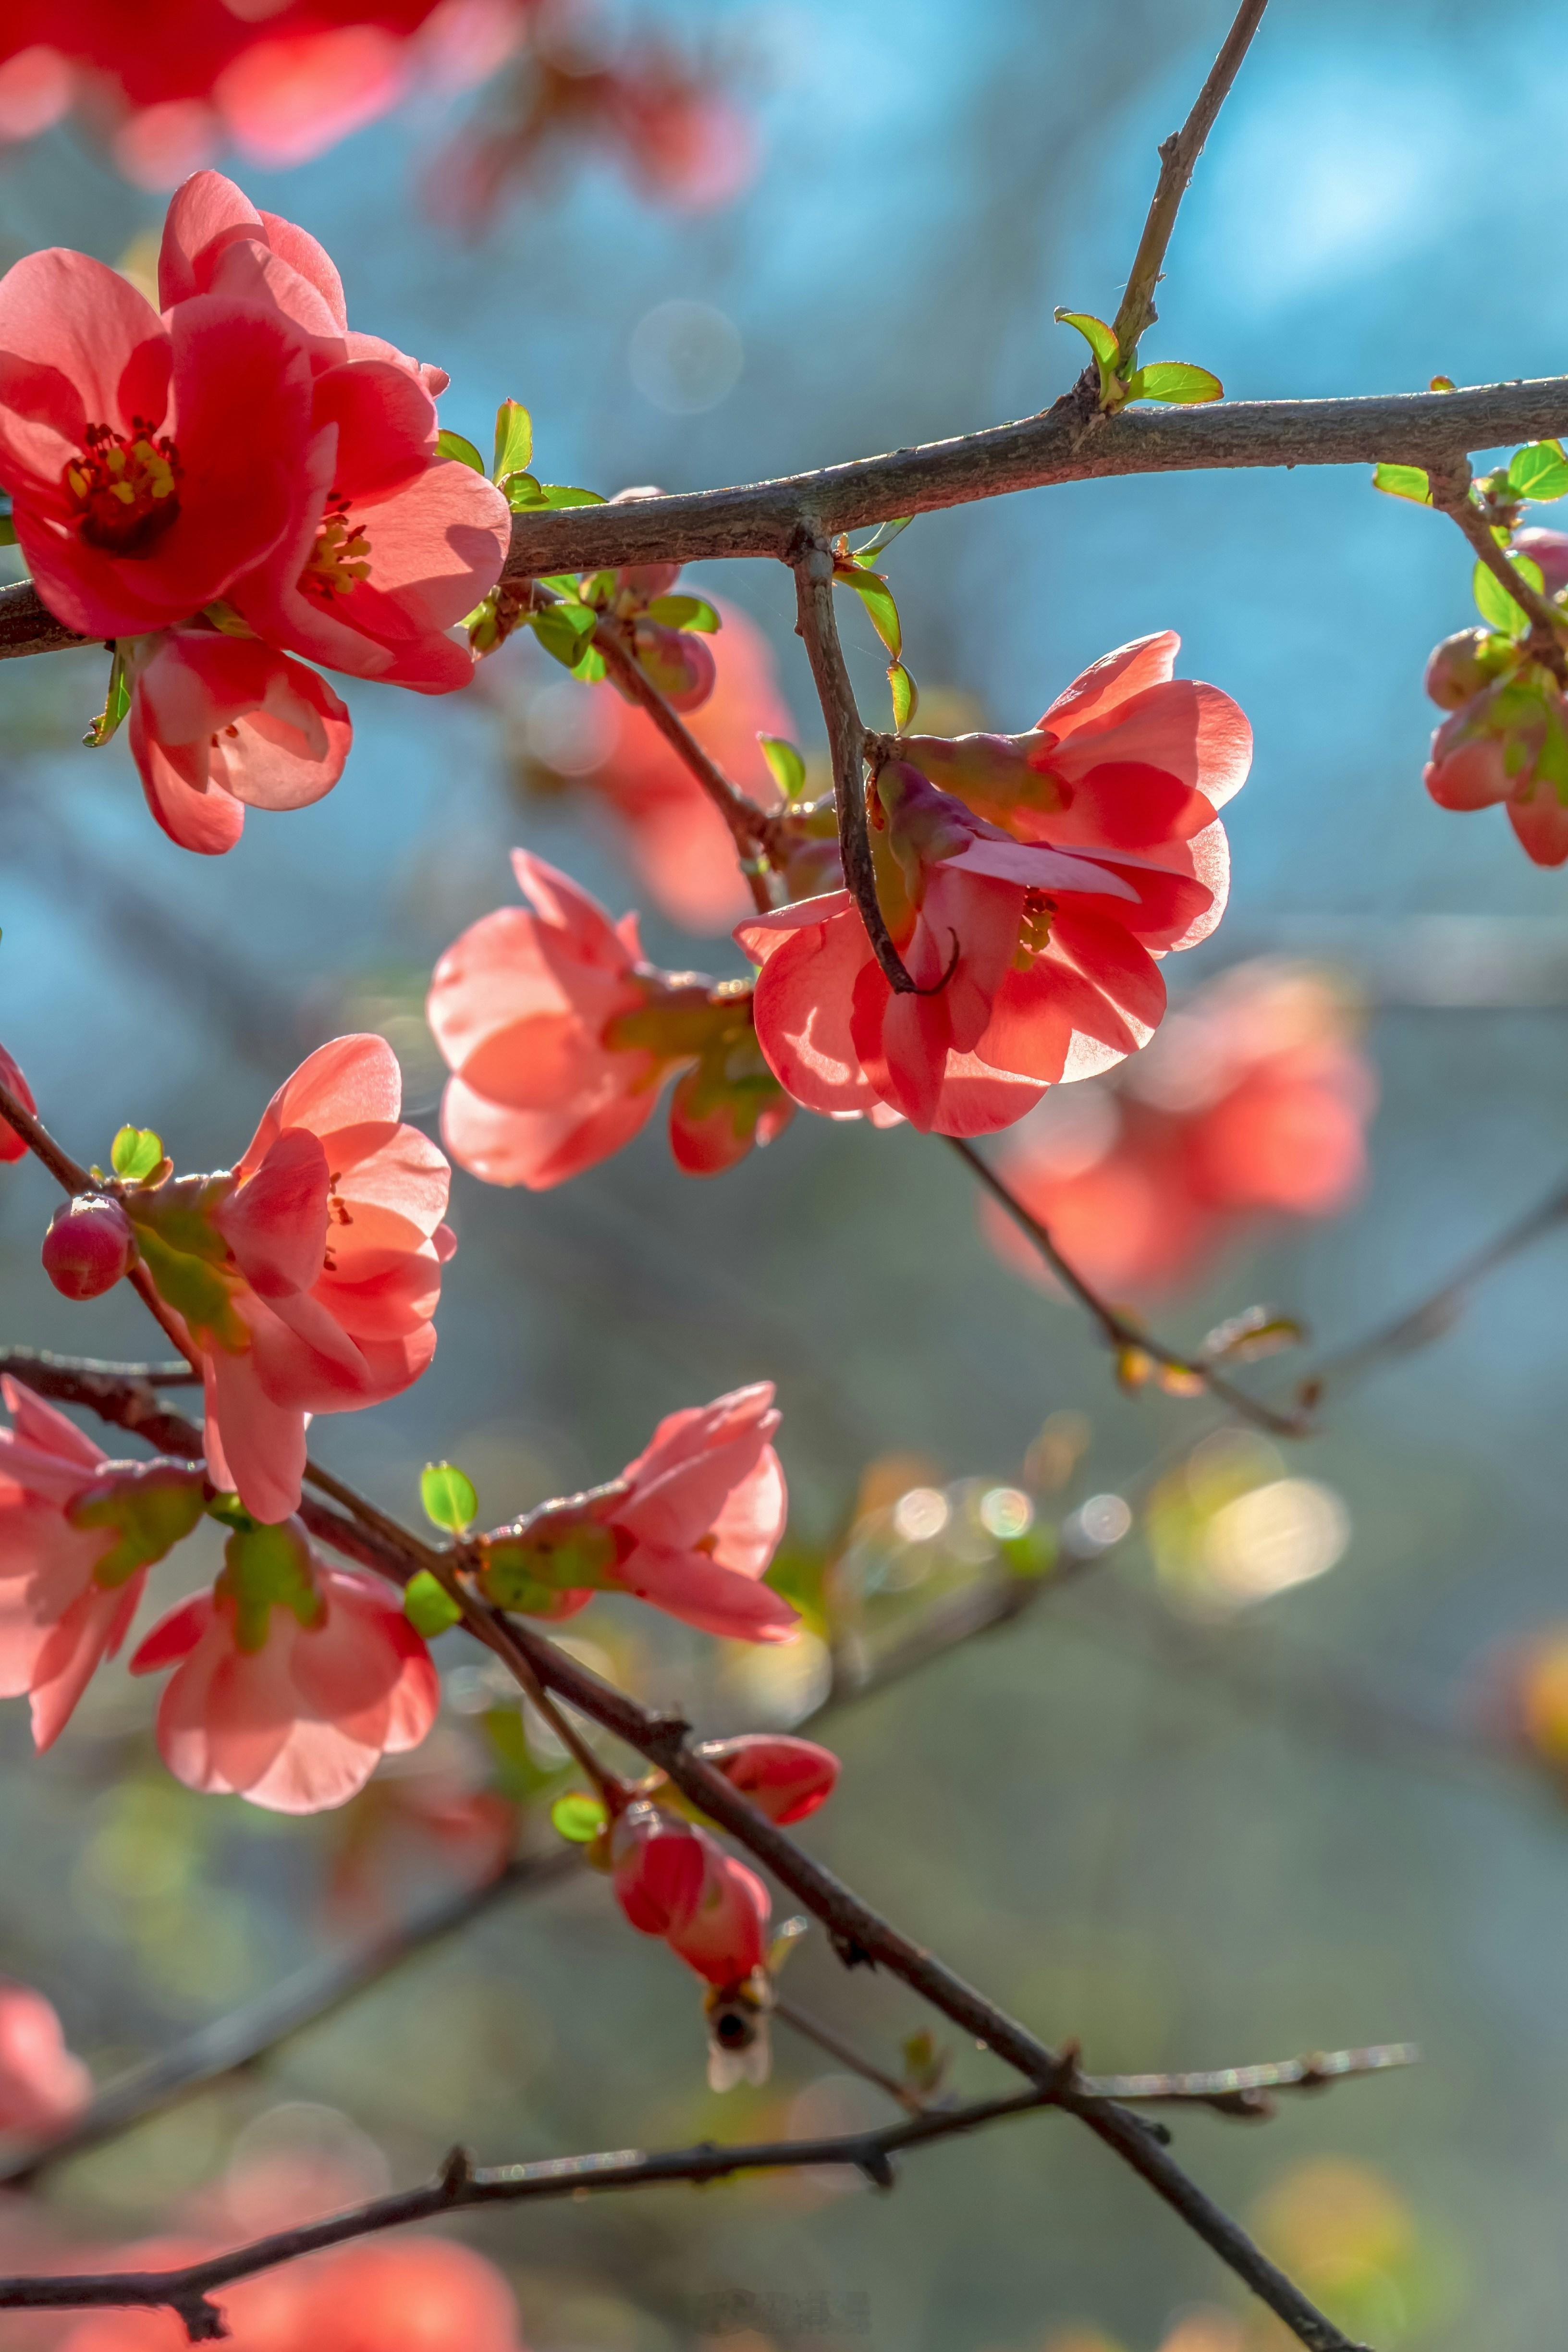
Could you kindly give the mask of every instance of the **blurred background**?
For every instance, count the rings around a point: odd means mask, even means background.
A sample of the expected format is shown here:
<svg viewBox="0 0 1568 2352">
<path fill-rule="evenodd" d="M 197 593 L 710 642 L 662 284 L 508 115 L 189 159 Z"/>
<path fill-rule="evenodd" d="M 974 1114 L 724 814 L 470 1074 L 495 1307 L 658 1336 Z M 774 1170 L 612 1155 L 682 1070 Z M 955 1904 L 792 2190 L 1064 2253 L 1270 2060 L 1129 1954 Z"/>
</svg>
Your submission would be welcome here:
<svg viewBox="0 0 1568 2352">
<path fill-rule="evenodd" d="M 805 1832 L 814 1850 L 1047 2038 L 1079 2040 L 1094 2070 L 1211 2066 L 1392 2039 L 1422 2044 L 1421 2068 L 1295 2103 L 1267 2126 L 1183 2118 L 1177 2152 L 1350 2329 L 1387 2352 L 1537 2352 L 1557 2325 L 1568 2105 L 1568 1677 L 1563 1669 L 1563 1240 L 1504 1267 L 1433 1346 L 1370 1377 L 1289 1459 L 1224 1435 L 1207 1404 L 1117 1386 L 1083 1318 L 994 1252 L 964 1170 L 938 1142 L 801 1118 L 770 1150 L 707 1184 L 676 1172 L 658 1121 L 614 1161 L 540 1196 L 457 1181 L 437 1360 L 409 1397 L 317 1430 L 324 1462 L 405 1515 L 427 1459 L 462 1464 L 489 1522 L 616 1472 L 665 1412 L 757 1377 L 778 1381 L 794 1511 L 785 1573 L 813 1629 L 778 1654 L 732 1652 L 600 1601 L 570 1629 L 587 1654 L 714 1730 L 809 1718 L 846 1762 L 838 1800 Z M 566 81 L 655 34 L 725 95 L 724 169 L 661 186 L 613 138 L 568 144 L 480 208 L 445 204 L 500 98 L 422 94 L 292 168 L 232 165 L 255 202 L 305 223 L 339 261 L 355 322 L 451 371 L 442 421 L 483 444 L 501 397 L 531 405 L 540 476 L 601 490 L 737 482 L 967 430 L 1047 405 L 1082 357 L 1052 305 L 1112 312 L 1156 169 L 1229 20 L 1218 0 L 942 7 L 902 0 L 668 0 L 551 34 Z M 1312 1031 L 1376 1072 L 1365 1181 L 1355 1170 L 1370 1087 L 1338 1066 L 1352 1130 L 1339 1173 L 1286 1218 L 1239 1213 L 1126 1287 L 1181 1344 L 1261 1301 L 1335 1348 L 1421 1296 L 1568 1169 L 1568 931 L 1562 877 L 1529 866 L 1499 813 L 1446 814 L 1422 792 L 1427 649 L 1469 619 L 1468 558 L 1439 518 L 1373 493 L 1364 469 L 1086 484 L 920 520 L 887 559 L 931 727 L 1023 729 L 1100 653 L 1158 627 L 1251 716 L 1257 764 L 1229 815 L 1235 891 L 1217 938 L 1169 970 L 1176 1003 L 1260 955 L 1314 967 Z M 357 744 L 340 789 L 209 863 L 177 851 L 148 820 L 127 751 L 76 748 L 103 694 L 99 653 L 10 663 L 0 674 L 0 1030 L 68 1147 L 100 1160 L 122 1121 L 156 1126 L 183 1169 L 232 1164 L 273 1087 L 325 1035 L 379 1027 L 403 1057 L 410 1114 L 434 1126 L 442 1073 L 420 1013 L 431 963 L 468 921 L 514 898 L 506 851 L 521 841 L 644 923 L 657 961 L 739 972 L 721 908 L 700 939 L 653 902 L 605 791 L 603 696 L 514 646 L 469 695 L 438 703 L 349 685 Z M 1237 397 L 1365 393 L 1559 372 L 1563 321 L 1513 175 L 1555 194 L 1568 60 L 1546 0 L 1457 5 L 1276 0 L 1185 203 L 1145 356 L 1200 362 Z M 16 2267 L 49 2247 L 266 2226 L 273 2171 L 321 2205 L 421 2176 L 459 2137 L 487 2160 L 831 2127 L 890 2112 L 876 2094 L 783 2032 L 766 2088 L 710 2094 L 695 1981 L 582 1871 L 494 1904 L 254 2070 L 58 2172 L 0 2211 Z M 1138 2183 L 1066 2122 L 1043 2119 L 922 2156 L 892 2197 L 810 2176 L 490 2216 L 463 2232 L 511 2278 L 533 2352 L 1246 2352 L 1279 2341 Z M 47 1991 L 100 2083 L 490 1869 L 503 1838 L 545 1852 L 561 1758 L 453 1634 L 442 1726 L 342 1814 L 295 1823 L 174 1786 L 150 1744 L 154 1691 L 108 1670 L 54 1752 L 34 1759 L 20 1702 L 0 1716 L 0 1966 Z M 0 260 L 60 242 L 144 271 L 163 197 L 123 181 L 80 116 L 0 163 Z M 0 1182 L 0 1312 L 9 1341 L 134 1357 L 147 1338 L 131 1298 L 68 1307 L 37 1265 L 51 1188 L 30 1161 Z M 924 2020 L 898 1987 L 839 1969 L 817 1935 L 789 1965 L 790 1995 L 889 2065 Z M 807 757 L 821 750 L 785 573 L 758 562 L 691 574 L 758 625 Z M 887 1648 L 1014 1580 L 1027 1608 L 877 1692 Z M 1108 1110 L 1039 1147 L 1069 1174 L 1091 1164 L 1131 1097 L 1097 1081 Z M 868 718 L 885 725 L 880 654 L 858 614 L 851 650 Z M 1050 1531 L 1105 1559 L 1052 1589 Z M 158 1598 L 195 1582 L 191 1547 L 159 1571 Z M 952 2079 L 978 2090 L 995 2072 L 957 2048 Z"/>
</svg>

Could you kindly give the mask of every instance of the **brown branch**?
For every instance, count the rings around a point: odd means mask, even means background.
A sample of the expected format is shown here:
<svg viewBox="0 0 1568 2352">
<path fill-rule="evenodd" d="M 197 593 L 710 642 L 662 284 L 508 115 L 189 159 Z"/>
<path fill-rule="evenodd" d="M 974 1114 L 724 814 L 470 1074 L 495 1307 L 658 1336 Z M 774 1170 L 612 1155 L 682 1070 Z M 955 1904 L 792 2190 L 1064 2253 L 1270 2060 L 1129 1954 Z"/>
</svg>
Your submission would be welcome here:
<svg viewBox="0 0 1568 2352">
<path fill-rule="evenodd" d="M 1568 688 L 1568 656 L 1560 633 L 1568 625 L 1568 615 L 1527 583 L 1495 539 L 1484 512 L 1470 496 L 1471 474 L 1468 462 L 1459 466 L 1428 469 L 1433 505 L 1455 521 L 1481 561 L 1532 623 L 1528 648 L 1552 671 L 1559 685 Z"/>
<path fill-rule="evenodd" d="M 945 1139 L 1034 1244 L 1052 1272 L 1094 1318 L 1108 1346 L 1121 1352 L 1139 1352 L 1171 1370 L 1202 1383 L 1203 1390 L 1223 1402 L 1239 1417 L 1273 1434 L 1296 1438 L 1310 1433 L 1309 1419 L 1300 1411 L 1283 1412 L 1253 1396 L 1200 1359 L 1173 1350 L 1105 1301 L 1062 1255 L 1046 1225 L 1016 1195 L 969 1140 L 951 1136 Z"/>
<path fill-rule="evenodd" d="M 1140 337 L 1155 318 L 1154 295 L 1179 208 L 1197 161 L 1262 17 L 1268 0 L 1243 0 L 1235 20 L 1184 127 L 1159 145 L 1161 171 L 1128 281 L 1112 327 L 1120 348 L 1119 373 L 1131 370 Z"/>
<path fill-rule="evenodd" d="M 896 993 L 920 993 L 888 929 L 879 898 L 869 833 L 865 753 L 866 738 L 839 640 L 834 606 L 834 562 L 830 550 L 819 541 L 809 539 L 796 552 L 794 563 L 797 593 L 797 632 L 804 640 L 826 726 L 833 769 L 839 845 L 846 887 L 854 898 L 880 970 Z"/>
<path fill-rule="evenodd" d="M 1400 462 L 1436 469 L 1477 450 L 1568 433 L 1568 376 L 1492 384 L 1455 391 L 1325 400 L 1218 403 L 1186 409 L 1131 407 L 1106 419 L 1086 441 L 1077 412 L 1046 413 L 953 438 L 755 484 L 517 516 L 504 576 L 510 582 L 642 563 L 763 556 L 792 562 L 802 533 L 828 539 L 848 529 L 1068 481 L 1195 470 Z M 28 581 L 0 588 L 0 657 L 50 651 L 79 642 L 56 622 Z"/>
<path fill-rule="evenodd" d="M 5 1085 L 0 1083 L 0 1114 L 67 1192 L 73 1196 L 93 1189 L 93 1180 L 89 1173 L 65 1152 L 34 1113 L 30 1112 Z"/>
<path fill-rule="evenodd" d="M 617 624 L 606 617 L 597 623 L 594 642 L 619 685 L 643 709 L 708 794 L 731 831 L 743 874 L 758 913 L 770 912 L 773 902 L 767 878 L 769 855 L 775 837 L 775 818 L 725 775 L 661 692 L 655 687 L 628 651 Z"/>
</svg>

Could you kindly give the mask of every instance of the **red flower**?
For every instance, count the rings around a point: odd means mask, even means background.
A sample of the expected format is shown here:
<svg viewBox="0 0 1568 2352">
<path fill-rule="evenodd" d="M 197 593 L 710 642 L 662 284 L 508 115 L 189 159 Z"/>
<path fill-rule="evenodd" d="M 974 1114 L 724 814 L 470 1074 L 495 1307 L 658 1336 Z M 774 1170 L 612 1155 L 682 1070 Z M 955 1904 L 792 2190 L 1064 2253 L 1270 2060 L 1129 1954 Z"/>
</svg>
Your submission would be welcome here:
<svg viewBox="0 0 1568 2352">
<path fill-rule="evenodd" d="M 10 1095 L 30 1112 L 37 1112 L 36 1101 L 25 1075 L 5 1047 L 0 1047 L 0 1082 Z M 15 1162 L 26 1157 L 29 1148 L 22 1137 L 4 1119 L 0 1119 L 0 1163 Z"/>
<path fill-rule="evenodd" d="M 121 275 L 92 257 L 58 248 L 26 256 L 0 278 L 0 482 L 12 493 L 17 541 L 46 603 L 62 622 L 91 637 L 133 635 L 188 619 L 297 537 L 311 488 L 305 463 L 311 428 L 310 362 L 297 330 L 257 302 L 204 294 L 161 319 Z"/>
<path fill-rule="evenodd" d="M 758 1383 L 662 1420 L 648 1445 L 615 1481 L 593 1493 L 551 1503 L 485 1540 L 484 1589 L 499 1605 L 556 1617 L 574 1614 L 599 1590 L 626 1591 L 702 1631 L 752 1641 L 786 1640 L 799 1628 L 795 1609 L 761 1581 L 784 1531 L 788 1503 L 783 1472 L 770 1441 L 779 1423 L 772 1383 Z"/>
<path fill-rule="evenodd" d="M 343 1803 L 363 1786 L 382 1756 L 416 1748 L 430 1728 L 439 1704 L 439 1682 L 424 1642 L 406 1621 L 396 1593 L 373 1577 L 328 1567 L 316 1559 L 298 1520 L 237 1531 L 226 1545 L 226 1568 L 212 1592 L 192 1595 L 154 1625 L 129 1661 L 133 1675 L 176 1667 L 157 1710 L 157 1742 L 168 1769 L 186 1786 L 207 1792 L 237 1793 L 271 1811 L 305 1814 Z"/>
<path fill-rule="evenodd" d="M 400 1122 L 401 1079 L 395 1054 L 381 1037 L 357 1034 L 321 1046 L 277 1093 L 237 1167 L 215 1176 L 173 1177 L 126 1194 L 144 1264 L 205 1361 L 208 1468 L 216 1482 L 233 1486 L 256 1519 L 281 1521 L 298 1507 L 308 1416 L 376 1404 L 413 1383 L 434 1356 L 441 1264 L 455 1244 L 443 1220 L 450 1173 L 443 1154 L 416 1129 Z"/>
<path fill-rule="evenodd" d="M 59 2131 L 75 2120 L 90 2101 L 92 2086 L 89 2067 L 68 2050 L 59 2020 L 51 2003 L 40 1992 L 16 1981 L 0 1981 L 0 2133 L 41 2137 Z"/>
<path fill-rule="evenodd" d="M 133 657 L 129 734 L 151 812 L 169 836 L 186 849 L 219 855 L 239 839 L 247 805 L 282 810 L 308 805 L 329 791 L 342 773 L 352 739 L 352 720 L 341 698 L 316 672 L 252 638 L 238 638 L 206 629 L 186 628 L 144 639 Z"/>
<path fill-rule="evenodd" d="M 784 1826 L 807 1818 L 827 1801 L 837 1783 L 840 1762 L 835 1755 L 815 1742 L 784 1735 L 755 1733 L 702 1742 L 695 1753 L 720 1771 L 773 1822 Z"/>
<path fill-rule="evenodd" d="M 139 1604 L 149 1567 L 194 1526 L 203 1508 L 199 1472 L 166 1464 L 112 1463 L 68 1417 L 6 1376 L 0 1388 L 15 1426 L 0 1430 L 0 1696 L 30 1696 L 34 1743 L 42 1751 L 59 1736 L 99 1664 L 119 1651 Z"/>
<path fill-rule="evenodd" d="M 171 203 L 160 260 L 160 294 L 175 318 L 207 289 L 271 305 L 310 339 L 314 371 L 311 444 L 302 499 L 290 538 L 231 590 L 230 600 L 262 637 L 343 671 L 437 693 L 461 687 L 472 677 L 473 656 L 457 625 L 494 587 L 510 545 L 510 518 L 505 499 L 481 474 L 438 453 L 436 399 L 447 379 L 374 338 L 350 331 L 339 274 L 316 241 L 292 224 L 257 211 L 232 183 L 209 171 L 189 180 Z"/>
<path fill-rule="evenodd" d="M 453 1076 L 443 1097 L 442 1132 L 453 1159 L 485 1181 L 547 1188 L 610 1156 L 651 1118 L 666 1078 L 681 1071 L 669 1111 L 671 1144 L 678 1162 L 689 1174 L 717 1173 L 778 1133 L 794 1111 L 756 1047 L 749 985 L 665 973 L 642 961 L 635 914 L 614 925 L 597 901 L 545 862 L 520 850 L 512 853 L 513 870 L 533 912 L 502 908 L 470 926 L 436 966 L 427 1008 L 431 1028 Z"/>
<path fill-rule="evenodd" d="M 641 1799 L 622 1811 L 610 1832 L 612 1881 L 617 1901 L 629 1922 L 641 1932 L 660 1937 L 699 1974 L 713 1985 L 728 1987 L 742 1983 L 764 1964 L 771 1901 L 765 1886 L 752 1871 L 725 1852 L 706 1830 Z"/>
<path fill-rule="evenodd" d="M 1366 1169 L 1363 1130 L 1376 1095 L 1372 1072 L 1355 1045 L 1344 1003 L 1327 982 L 1309 971 L 1265 962 L 1237 967 L 1171 1017 L 1148 1052 L 1113 1078 L 1055 1100 L 1007 1139 L 1001 1164 L 1010 1186 L 1047 1227 L 1068 1260 L 1098 1288 L 1113 1296 L 1157 1292 L 1196 1276 L 1247 1221 L 1264 1215 L 1329 1216 L 1347 1207 Z M 1008 1263 L 1041 1280 L 1038 1255 L 1001 1211 L 987 1202 L 982 1213 L 986 1235 Z"/>
<path fill-rule="evenodd" d="M 1436 730 L 1424 779 L 1428 793 L 1441 807 L 1468 811 L 1503 802 L 1512 829 L 1531 861 L 1542 866 L 1557 866 L 1568 860 L 1568 701 L 1545 667 L 1531 662 L 1482 686 Z M 1442 682 L 1428 668 L 1428 692 Z M 1441 691 L 1433 698 L 1447 703 L 1449 696 Z"/>
</svg>

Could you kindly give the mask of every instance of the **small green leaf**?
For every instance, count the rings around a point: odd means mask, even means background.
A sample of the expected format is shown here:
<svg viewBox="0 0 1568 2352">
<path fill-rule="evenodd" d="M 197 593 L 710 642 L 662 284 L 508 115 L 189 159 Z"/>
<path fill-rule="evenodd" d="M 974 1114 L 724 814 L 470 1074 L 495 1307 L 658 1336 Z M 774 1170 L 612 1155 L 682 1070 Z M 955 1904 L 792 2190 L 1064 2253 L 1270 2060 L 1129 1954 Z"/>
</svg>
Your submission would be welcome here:
<svg viewBox="0 0 1568 2352">
<path fill-rule="evenodd" d="M 1507 481 L 1515 496 L 1539 502 L 1552 502 L 1568 494 L 1568 458 L 1559 442 L 1553 439 L 1528 444 L 1515 452 L 1508 468 Z"/>
<path fill-rule="evenodd" d="M 478 1499 L 474 1486 L 464 1472 L 452 1464 L 444 1462 L 426 1465 L 420 1477 L 421 1504 L 432 1524 L 461 1535 L 472 1523 L 478 1513 Z"/>
<path fill-rule="evenodd" d="M 1518 641 L 1527 635 L 1532 623 L 1484 562 L 1477 560 L 1471 586 L 1477 608 L 1488 625 Z M 1543 583 L 1540 567 L 1525 556 L 1513 557 L 1513 566 L 1526 584 L 1539 593 Z"/>
<path fill-rule="evenodd" d="M 486 469 L 482 457 L 477 447 L 464 436 L 449 429 L 441 429 L 437 436 L 437 451 L 442 457 L 458 461 L 484 477 Z"/>
<path fill-rule="evenodd" d="M 1120 348 L 1114 331 L 1109 324 L 1091 314 L 1072 312 L 1058 307 L 1053 314 L 1057 321 L 1069 325 L 1084 336 L 1102 371 L 1112 372 L 1120 356 Z"/>
<path fill-rule="evenodd" d="M 1432 502 L 1429 478 L 1425 469 L 1402 465 L 1381 463 L 1374 467 L 1373 485 L 1375 489 L 1414 502 L 1429 506 Z"/>
<path fill-rule="evenodd" d="M 787 802 L 798 802 L 804 790 L 805 776 L 805 761 L 798 749 L 789 740 L 759 732 L 756 740 L 772 775 Z"/>
<path fill-rule="evenodd" d="M 403 1604 L 405 1619 L 421 1636 L 430 1641 L 461 1621 L 461 1608 L 430 1570 L 423 1570 L 416 1571 L 405 1589 Z"/>
<path fill-rule="evenodd" d="M 513 513 L 542 509 L 545 504 L 540 483 L 532 474 L 525 471 L 517 471 L 502 478 L 499 485 Z"/>
<path fill-rule="evenodd" d="M 572 666 L 572 676 L 580 682 L 595 683 L 603 680 L 606 674 L 606 665 L 604 656 L 595 644 L 589 643 L 575 664 Z"/>
<path fill-rule="evenodd" d="M 1204 368 L 1186 362 L 1153 362 L 1136 371 L 1127 381 L 1127 401 L 1148 400 L 1175 404 L 1197 404 L 1223 398 L 1223 387 L 1218 378 Z"/>
<path fill-rule="evenodd" d="M 497 412 L 495 428 L 493 479 L 500 485 L 510 475 L 527 468 L 531 463 L 533 436 L 531 413 L 521 404 L 510 398 L 500 404 Z"/>
<path fill-rule="evenodd" d="M 887 521 L 879 526 L 872 538 L 851 551 L 852 558 L 858 562 L 865 562 L 878 555 L 913 521 L 914 517 L 910 515 Z"/>
<path fill-rule="evenodd" d="M 140 1181 L 152 1174 L 164 1159 L 164 1149 L 161 1139 L 155 1131 L 125 1125 L 115 1134 L 110 1150 L 111 1165 L 116 1175 L 130 1181 Z"/>
<path fill-rule="evenodd" d="M 852 563 L 840 563 L 835 567 L 835 583 L 852 588 L 861 598 L 879 636 L 895 662 L 901 654 L 901 627 L 895 601 L 884 580 L 878 574 Z"/>
<path fill-rule="evenodd" d="M 88 748 L 101 748 L 110 741 L 129 712 L 131 695 L 125 674 L 124 654 L 121 644 L 116 642 L 112 656 L 104 708 L 93 719 L 82 740 Z"/>
<path fill-rule="evenodd" d="M 533 483 L 533 492 L 528 495 L 513 495 L 512 484 L 508 484 L 508 494 L 513 511 L 555 509 L 606 503 L 601 495 L 583 488 L 567 486 L 535 483 L 531 476 L 514 478 L 518 483 Z"/>
<path fill-rule="evenodd" d="M 600 1799 L 584 1791 L 570 1790 L 558 1797 L 551 1806 L 551 1823 L 563 1838 L 573 1843 L 584 1844 L 592 1843 L 606 1828 L 608 1816 L 605 1806 Z"/>
<path fill-rule="evenodd" d="M 583 604 L 561 603 L 529 614 L 526 619 L 544 650 L 569 669 L 575 671 L 586 652 L 591 650 L 592 633 L 596 624 L 596 614 Z"/>
<path fill-rule="evenodd" d="M 655 621 L 675 628 L 709 634 L 718 631 L 721 625 L 721 618 L 713 605 L 702 598 L 684 593 L 665 595 L 654 599 L 647 607 L 648 616 Z"/>
<path fill-rule="evenodd" d="M 918 690 L 912 677 L 900 662 L 896 661 L 889 665 L 887 673 L 892 701 L 895 732 L 900 734 L 906 732 L 914 718 L 918 704 Z"/>
</svg>

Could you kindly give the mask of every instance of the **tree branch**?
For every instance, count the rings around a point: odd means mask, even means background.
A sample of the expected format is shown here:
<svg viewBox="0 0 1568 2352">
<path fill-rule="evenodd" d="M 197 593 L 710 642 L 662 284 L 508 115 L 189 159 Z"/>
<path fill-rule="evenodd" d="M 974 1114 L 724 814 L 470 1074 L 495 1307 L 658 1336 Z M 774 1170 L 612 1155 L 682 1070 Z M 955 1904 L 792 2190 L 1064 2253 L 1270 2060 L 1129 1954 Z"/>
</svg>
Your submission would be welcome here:
<svg viewBox="0 0 1568 2352">
<path fill-rule="evenodd" d="M 510 582 L 648 562 L 763 557 L 793 562 L 801 533 L 825 538 L 861 526 L 1074 480 L 1194 470 L 1398 462 L 1438 469 L 1477 450 L 1568 433 L 1568 376 L 1429 393 L 1324 400 L 1217 403 L 1186 409 L 1131 407 L 1104 419 L 1087 438 L 1078 414 L 1060 408 L 957 437 L 753 484 L 514 517 L 505 578 Z M 0 659 L 82 644 L 50 615 L 29 581 L 0 588 Z"/>
<path fill-rule="evenodd" d="M 1263 15 L 1268 0 L 1243 0 L 1235 20 L 1183 129 L 1162 142 L 1159 150 L 1161 171 L 1128 281 L 1113 325 L 1121 354 L 1120 368 L 1130 371 L 1133 365 L 1139 339 L 1156 317 L 1154 295 L 1179 208 L 1203 147 L 1231 87 Z"/>
<path fill-rule="evenodd" d="M 827 730 L 833 770 L 840 854 L 846 885 L 854 898 L 880 970 L 896 993 L 920 993 L 888 929 L 879 898 L 868 824 L 865 751 L 866 737 L 842 651 L 834 607 L 834 563 L 830 550 L 819 541 L 810 540 L 796 553 L 794 563 L 797 593 L 797 631 L 805 644 Z"/>
</svg>

